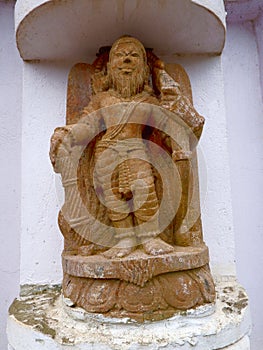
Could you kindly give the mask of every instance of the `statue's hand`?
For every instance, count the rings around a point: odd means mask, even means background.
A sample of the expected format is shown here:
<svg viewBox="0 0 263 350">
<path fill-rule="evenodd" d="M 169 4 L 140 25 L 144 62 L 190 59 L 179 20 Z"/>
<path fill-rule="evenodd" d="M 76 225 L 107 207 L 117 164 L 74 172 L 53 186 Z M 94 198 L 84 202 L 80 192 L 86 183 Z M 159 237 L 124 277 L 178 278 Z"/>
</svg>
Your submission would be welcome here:
<svg viewBox="0 0 263 350">
<path fill-rule="evenodd" d="M 200 138 L 205 121 L 205 118 L 198 113 L 193 106 L 189 99 L 185 96 L 181 95 L 181 96 L 172 102 L 171 101 L 170 107 L 169 109 L 182 119 L 192 130 L 195 135 L 198 139 Z"/>
<path fill-rule="evenodd" d="M 172 158 L 174 162 L 180 161 L 183 160 L 190 160 L 192 156 L 192 152 L 191 151 L 187 151 L 180 149 L 182 150 L 174 150 L 172 154 Z"/>
<path fill-rule="evenodd" d="M 76 123 L 78 124 L 71 125 L 71 127 L 69 131 L 69 136 L 70 140 L 69 141 L 71 146 L 84 145 L 86 144 L 89 138 L 90 134 L 90 130 L 87 124 L 81 123 Z"/>
<path fill-rule="evenodd" d="M 51 139 L 50 154 L 50 158 L 55 171 L 56 171 L 56 167 L 57 159 L 63 157 L 70 155 L 73 147 L 76 146 L 82 146 L 87 144 L 90 134 L 89 126 L 83 123 L 77 123 L 79 124 L 74 124 L 56 128 L 53 135 Z"/>
<path fill-rule="evenodd" d="M 56 172 L 56 166 L 57 158 L 67 154 L 70 152 L 71 142 L 70 129 L 72 128 L 69 126 L 62 126 L 64 127 L 60 127 L 56 128 L 51 138 L 50 147 L 50 151 L 49 153 L 52 164 Z"/>
</svg>

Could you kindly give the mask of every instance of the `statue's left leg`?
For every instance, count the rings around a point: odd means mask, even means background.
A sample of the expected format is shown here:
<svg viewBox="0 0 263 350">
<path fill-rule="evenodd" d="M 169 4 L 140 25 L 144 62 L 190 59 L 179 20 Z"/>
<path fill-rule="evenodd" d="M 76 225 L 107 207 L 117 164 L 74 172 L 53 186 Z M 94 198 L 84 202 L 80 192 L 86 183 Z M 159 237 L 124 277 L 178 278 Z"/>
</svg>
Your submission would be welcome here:
<svg viewBox="0 0 263 350">
<path fill-rule="evenodd" d="M 158 215 L 156 215 L 147 221 L 143 220 L 137 216 L 137 224 L 138 222 L 137 231 L 137 236 L 141 243 L 145 252 L 148 254 L 156 256 L 157 255 L 167 254 L 174 251 L 174 247 L 161 239 L 158 235 L 160 234 L 159 229 L 157 229 L 158 223 Z"/>
<path fill-rule="evenodd" d="M 146 253 L 152 255 L 166 254 L 174 251 L 174 248 L 158 237 L 160 233 L 158 212 L 159 210 L 159 204 L 155 189 L 154 179 L 151 166 L 148 162 L 136 159 L 136 169 L 139 169 L 133 182 L 133 187 L 132 194 L 133 192 L 134 213 L 136 224 L 136 234 Z"/>
</svg>

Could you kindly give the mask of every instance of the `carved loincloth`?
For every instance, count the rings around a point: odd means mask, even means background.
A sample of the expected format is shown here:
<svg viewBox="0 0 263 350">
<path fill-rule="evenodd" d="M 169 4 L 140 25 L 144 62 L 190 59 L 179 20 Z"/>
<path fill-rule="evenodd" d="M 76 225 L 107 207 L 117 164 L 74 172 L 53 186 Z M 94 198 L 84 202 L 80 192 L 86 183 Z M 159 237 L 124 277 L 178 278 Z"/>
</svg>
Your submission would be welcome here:
<svg viewBox="0 0 263 350">
<path fill-rule="evenodd" d="M 119 141 L 107 140 L 102 140 L 97 144 L 95 156 L 95 177 L 96 191 L 108 209 L 108 213 L 110 218 L 113 222 L 123 220 L 131 213 L 141 222 L 146 222 L 154 217 L 159 207 L 158 200 L 156 194 L 153 174 L 152 169 L 143 140 L 137 139 L 127 139 Z"/>
</svg>

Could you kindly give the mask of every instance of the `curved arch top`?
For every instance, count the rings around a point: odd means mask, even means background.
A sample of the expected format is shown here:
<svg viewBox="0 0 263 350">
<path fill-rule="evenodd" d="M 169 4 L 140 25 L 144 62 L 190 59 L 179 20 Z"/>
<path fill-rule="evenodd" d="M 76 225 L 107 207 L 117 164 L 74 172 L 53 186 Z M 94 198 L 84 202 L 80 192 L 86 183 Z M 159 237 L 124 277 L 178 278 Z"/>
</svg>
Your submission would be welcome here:
<svg viewBox="0 0 263 350">
<path fill-rule="evenodd" d="M 145 46 L 154 48 L 159 55 L 185 54 L 221 54 L 225 39 L 225 13 L 223 0 L 112 0 L 17 0 L 15 14 L 17 44 L 21 57 L 25 60 L 61 60 L 82 59 L 88 56 L 94 56 L 99 46 L 111 45 L 115 39 L 124 34 L 128 34 L 136 37 L 142 41 Z"/>
</svg>

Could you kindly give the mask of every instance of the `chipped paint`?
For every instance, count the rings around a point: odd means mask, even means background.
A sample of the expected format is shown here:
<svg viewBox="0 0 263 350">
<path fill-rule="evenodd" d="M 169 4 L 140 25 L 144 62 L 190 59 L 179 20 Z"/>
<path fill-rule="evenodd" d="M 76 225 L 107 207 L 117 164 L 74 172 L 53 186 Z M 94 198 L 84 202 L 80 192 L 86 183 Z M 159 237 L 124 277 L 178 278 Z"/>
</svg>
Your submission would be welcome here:
<svg viewBox="0 0 263 350">
<path fill-rule="evenodd" d="M 189 310 L 164 321 L 149 322 L 142 325 L 125 319 L 121 320 L 107 319 L 101 315 L 88 314 L 83 310 L 78 308 L 74 315 L 74 310 L 70 315 L 64 309 L 59 286 L 52 287 L 44 286 L 25 286 L 20 298 L 14 301 L 10 309 L 8 324 L 9 343 L 16 350 L 22 349 L 17 346 L 17 337 L 13 334 L 17 334 L 18 330 L 27 334 L 26 342 L 28 350 L 39 349 L 40 343 L 43 350 L 64 349 L 75 345 L 77 349 L 82 350 L 92 346 L 92 349 L 119 350 L 143 349 L 147 346 L 150 350 L 164 349 L 200 350 L 223 349 L 228 345 L 227 350 L 249 350 L 249 344 L 245 336 L 250 332 L 250 322 L 247 296 L 243 288 L 233 280 L 216 284 L 217 298 L 215 310 L 199 308 L 194 310 Z"/>
</svg>

